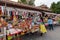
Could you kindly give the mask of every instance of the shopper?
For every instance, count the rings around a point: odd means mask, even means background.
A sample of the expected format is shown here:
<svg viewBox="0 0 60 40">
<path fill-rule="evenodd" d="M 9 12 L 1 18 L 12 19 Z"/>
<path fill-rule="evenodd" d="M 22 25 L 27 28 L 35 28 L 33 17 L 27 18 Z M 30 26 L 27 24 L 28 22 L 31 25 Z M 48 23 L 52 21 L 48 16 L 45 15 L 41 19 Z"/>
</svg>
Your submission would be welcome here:
<svg viewBox="0 0 60 40">
<path fill-rule="evenodd" d="M 40 27 L 41 36 L 43 36 L 43 34 L 47 32 L 47 30 L 44 24 L 45 23 L 41 23 L 39 29 Z"/>
<path fill-rule="evenodd" d="M 53 30 L 53 20 L 50 18 L 48 18 L 48 20 L 49 30 Z"/>
</svg>

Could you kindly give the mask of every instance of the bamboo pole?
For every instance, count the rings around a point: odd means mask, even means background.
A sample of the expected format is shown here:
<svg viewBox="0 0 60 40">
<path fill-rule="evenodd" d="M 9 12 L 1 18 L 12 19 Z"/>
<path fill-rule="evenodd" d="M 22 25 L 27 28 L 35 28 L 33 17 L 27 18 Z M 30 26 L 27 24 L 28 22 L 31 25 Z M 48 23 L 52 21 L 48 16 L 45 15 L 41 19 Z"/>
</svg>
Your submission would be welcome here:
<svg viewBox="0 0 60 40">
<path fill-rule="evenodd" d="M 6 27 L 4 30 L 4 36 L 3 40 L 6 40 Z M 6 15 L 6 10 L 5 12 L 6 8 L 6 2 L 5 5 L 5 9 L 4 10 Z M 6 1 L 7 0 L 5 0 L 5 1 Z"/>
</svg>

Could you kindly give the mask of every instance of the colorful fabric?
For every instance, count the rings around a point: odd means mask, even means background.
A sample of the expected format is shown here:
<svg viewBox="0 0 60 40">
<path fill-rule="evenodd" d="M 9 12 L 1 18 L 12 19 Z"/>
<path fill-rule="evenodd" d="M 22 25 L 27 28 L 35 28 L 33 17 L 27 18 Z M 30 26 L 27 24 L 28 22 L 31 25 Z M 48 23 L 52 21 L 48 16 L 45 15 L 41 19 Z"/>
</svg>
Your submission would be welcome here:
<svg viewBox="0 0 60 40">
<path fill-rule="evenodd" d="M 40 30 L 42 33 L 46 33 L 47 31 L 44 24 L 40 24 Z"/>
<path fill-rule="evenodd" d="M 13 38 L 10 36 L 8 36 L 8 40 L 11 40 Z"/>
</svg>

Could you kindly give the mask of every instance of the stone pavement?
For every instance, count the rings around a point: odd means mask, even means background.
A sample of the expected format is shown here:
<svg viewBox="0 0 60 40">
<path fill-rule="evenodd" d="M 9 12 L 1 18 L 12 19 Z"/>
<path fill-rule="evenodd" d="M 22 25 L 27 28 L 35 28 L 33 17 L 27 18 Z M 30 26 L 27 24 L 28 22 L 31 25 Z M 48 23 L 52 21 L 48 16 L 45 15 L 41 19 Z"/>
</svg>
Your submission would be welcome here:
<svg viewBox="0 0 60 40">
<path fill-rule="evenodd" d="M 53 31 L 48 30 L 48 32 L 41 37 L 40 34 L 41 33 L 36 33 L 32 35 L 26 35 L 22 37 L 22 40 L 60 40 L 60 27 L 55 27 Z"/>
</svg>

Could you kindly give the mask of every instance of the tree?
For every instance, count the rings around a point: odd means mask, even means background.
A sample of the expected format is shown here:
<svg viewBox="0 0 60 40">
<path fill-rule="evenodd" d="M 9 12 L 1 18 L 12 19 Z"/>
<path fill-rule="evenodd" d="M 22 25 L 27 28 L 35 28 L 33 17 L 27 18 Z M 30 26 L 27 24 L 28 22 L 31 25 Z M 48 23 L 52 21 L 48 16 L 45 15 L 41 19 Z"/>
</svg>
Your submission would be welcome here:
<svg viewBox="0 0 60 40">
<path fill-rule="evenodd" d="M 36 0 L 29 0 L 31 1 L 23 0 L 18 0 L 19 4 L 20 3 L 31 5 L 34 5 L 34 1 Z"/>
<path fill-rule="evenodd" d="M 55 14 L 56 8 L 56 3 L 54 1 L 51 5 L 51 9 Z"/>
<path fill-rule="evenodd" d="M 56 9 L 57 7 L 56 12 L 59 13 L 60 13 L 60 0 L 57 4 L 57 6 Z"/>
<path fill-rule="evenodd" d="M 18 3 L 21 3 L 21 0 L 18 0 Z"/>
<path fill-rule="evenodd" d="M 30 5 L 34 5 L 34 1 L 30 0 L 28 4 Z"/>
<path fill-rule="evenodd" d="M 51 7 L 52 12 L 60 14 L 60 1 L 56 3 L 54 2 L 52 3 L 50 9 Z"/>
<path fill-rule="evenodd" d="M 22 2 L 23 4 L 27 4 L 26 0 L 18 0 L 18 2 Z"/>
</svg>

